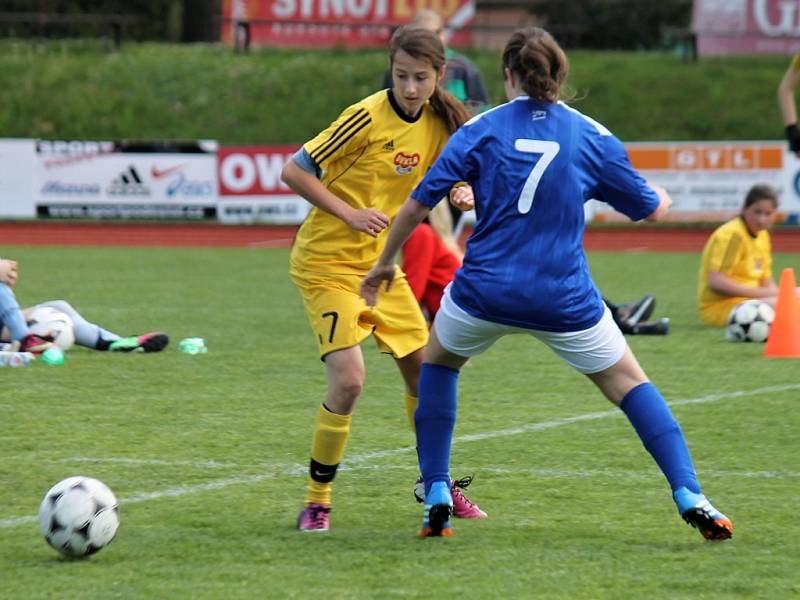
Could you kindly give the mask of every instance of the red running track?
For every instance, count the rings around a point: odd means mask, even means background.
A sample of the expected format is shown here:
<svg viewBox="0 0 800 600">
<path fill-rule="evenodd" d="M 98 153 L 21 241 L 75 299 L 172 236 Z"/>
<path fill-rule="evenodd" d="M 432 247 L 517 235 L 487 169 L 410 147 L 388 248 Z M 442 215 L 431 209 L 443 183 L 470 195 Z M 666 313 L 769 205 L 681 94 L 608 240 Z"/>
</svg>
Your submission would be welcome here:
<svg viewBox="0 0 800 600">
<path fill-rule="evenodd" d="M 229 225 L 198 223 L 121 223 L 87 222 L 8 221 L 0 223 L 0 245 L 63 245 L 181 247 L 249 247 L 254 248 L 289 247 L 298 228 L 289 226 L 247 225 Z M 701 252 L 712 228 L 629 227 L 604 227 L 586 229 L 585 246 L 587 250 L 675 252 Z M 800 229 L 780 229 L 773 232 L 773 249 L 777 252 L 800 252 Z"/>
</svg>

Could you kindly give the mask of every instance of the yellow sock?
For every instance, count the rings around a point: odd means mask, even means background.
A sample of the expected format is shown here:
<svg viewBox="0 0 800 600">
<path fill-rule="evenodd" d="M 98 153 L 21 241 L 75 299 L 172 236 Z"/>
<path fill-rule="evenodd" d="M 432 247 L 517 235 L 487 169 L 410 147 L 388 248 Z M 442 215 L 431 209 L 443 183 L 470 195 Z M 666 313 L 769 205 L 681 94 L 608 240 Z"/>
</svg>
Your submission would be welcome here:
<svg viewBox="0 0 800 600">
<path fill-rule="evenodd" d="M 418 397 L 410 395 L 406 391 L 405 398 L 405 402 L 408 420 L 411 432 L 415 434 L 415 426 L 414 415 L 418 405 Z"/>
<path fill-rule="evenodd" d="M 332 481 L 335 476 L 336 470 L 343 457 L 349 434 L 352 415 L 340 415 L 331 412 L 321 404 L 316 416 L 312 441 L 308 491 L 306 495 L 306 504 L 315 503 L 331 506 Z"/>
</svg>

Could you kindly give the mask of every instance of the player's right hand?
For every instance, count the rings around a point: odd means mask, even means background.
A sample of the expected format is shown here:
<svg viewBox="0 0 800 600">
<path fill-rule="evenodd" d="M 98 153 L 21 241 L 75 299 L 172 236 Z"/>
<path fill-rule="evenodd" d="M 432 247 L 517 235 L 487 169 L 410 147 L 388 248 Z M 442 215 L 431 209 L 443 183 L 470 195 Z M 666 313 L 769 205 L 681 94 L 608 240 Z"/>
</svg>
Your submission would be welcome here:
<svg viewBox="0 0 800 600">
<path fill-rule="evenodd" d="M 375 307 L 381 284 L 386 281 L 386 290 L 389 291 L 396 273 L 396 266 L 392 264 L 387 266 L 375 265 L 364 278 L 360 286 L 360 295 L 365 299 L 367 306 Z"/>
<path fill-rule="evenodd" d="M 389 218 L 382 212 L 372 208 L 365 208 L 353 211 L 346 221 L 347 225 L 352 229 L 365 233 L 373 237 L 377 237 L 389 224 Z"/>
<path fill-rule="evenodd" d="M 18 276 L 17 267 L 17 261 L 6 259 L 0 259 L 0 282 L 5 283 L 10 286 L 13 286 L 17 280 Z"/>
</svg>

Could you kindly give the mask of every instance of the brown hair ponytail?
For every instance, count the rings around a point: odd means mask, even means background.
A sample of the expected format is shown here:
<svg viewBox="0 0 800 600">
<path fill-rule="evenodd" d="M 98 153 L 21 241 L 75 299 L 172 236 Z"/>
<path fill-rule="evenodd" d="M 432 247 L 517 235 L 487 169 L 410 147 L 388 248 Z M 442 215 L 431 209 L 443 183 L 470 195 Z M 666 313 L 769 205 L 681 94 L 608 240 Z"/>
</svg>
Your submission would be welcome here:
<svg viewBox="0 0 800 600">
<path fill-rule="evenodd" d="M 567 58 L 564 52 L 552 36 L 544 29 L 537 27 L 527 27 L 512 34 L 503 51 L 502 66 L 511 70 L 520 79 L 520 86 L 530 98 L 551 102 L 557 102 L 561 96 L 563 87 L 567 77 L 569 66 Z"/>
<path fill-rule="evenodd" d="M 445 64 L 445 52 L 441 41 L 435 33 L 426 29 L 410 26 L 405 26 L 397 29 L 392 37 L 390 44 L 390 62 L 392 62 L 397 51 L 402 50 L 417 60 L 427 60 L 438 73 Z M 469 113 L 460 101 L 437 85 L 429 101 L 434 111 L 444 122 L 449 132 L 453 133 L 465 122 L 469 119 Z"/>
</svg>

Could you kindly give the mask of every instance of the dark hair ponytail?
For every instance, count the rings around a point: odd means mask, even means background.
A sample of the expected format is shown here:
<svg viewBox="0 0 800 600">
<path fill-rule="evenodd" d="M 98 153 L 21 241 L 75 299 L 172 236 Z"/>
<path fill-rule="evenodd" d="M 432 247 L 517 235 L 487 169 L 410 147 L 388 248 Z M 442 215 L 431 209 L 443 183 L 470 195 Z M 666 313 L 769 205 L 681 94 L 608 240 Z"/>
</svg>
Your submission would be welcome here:
<svg viewBox="0 0 800 600">
<path fill-rule="evenodd" d="M 445 64 L 445 51 L 439 36 L 429 30 L 411 26 L 404 26 L 397 29 L 391 38 L 390 47 L 390 63 L 392 62 L 397 51 L 402 50 L 417 60 L 427 60 L 438 73 Z M 449 132 L 453 133 L 465 122 L 469 119 L 469 113 L 460 101 L 437 85 L 429 101 L 434 111 L 444 122 Z"/>
<path fill-rule="evenodd" d="M 564 52 L 552 36 L 544 29 L 537 27 L 529 27 L 515 32 L 506 44 L 502 57 L 502 66 L 511 70 L 520 79 L 520 87 L 532 98 L 549 102 L 556 102 L 560 99 L 569 68 L 568 60 Z"/>
</svg>

